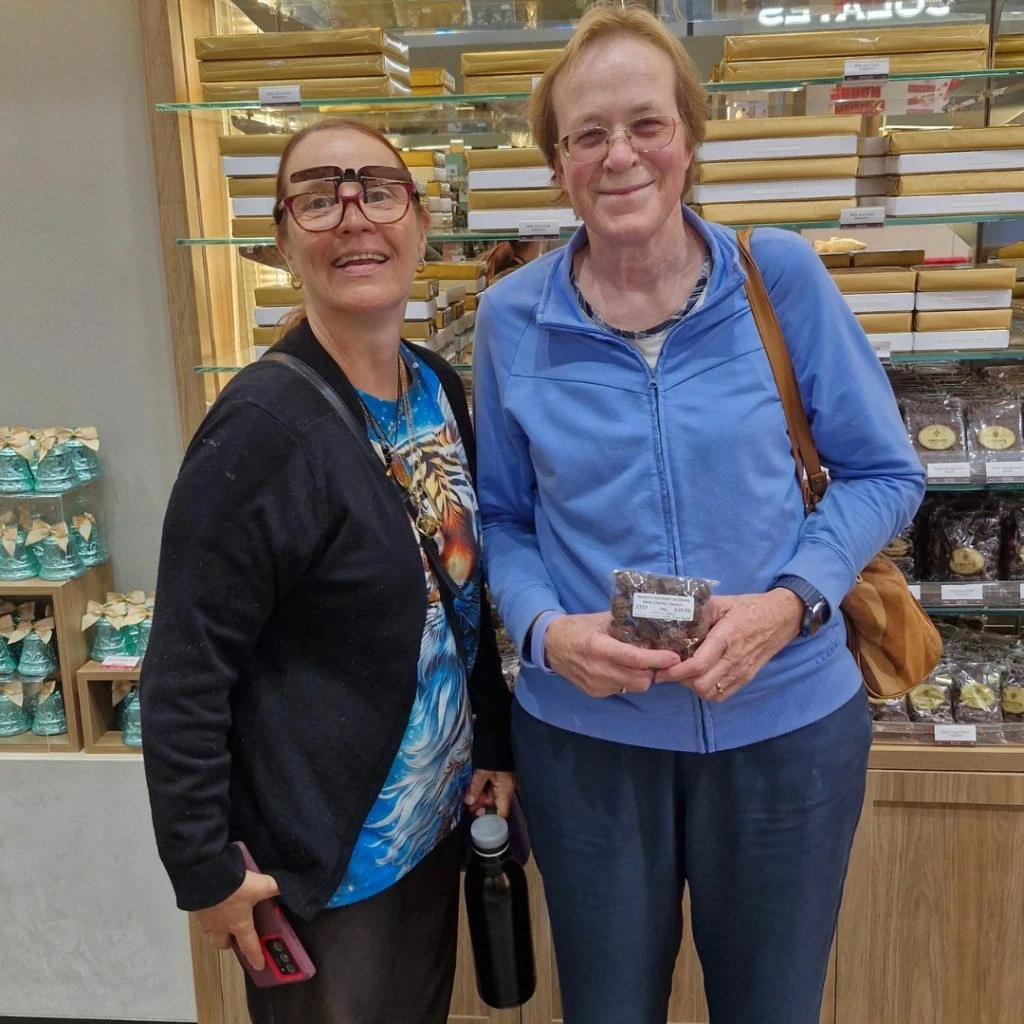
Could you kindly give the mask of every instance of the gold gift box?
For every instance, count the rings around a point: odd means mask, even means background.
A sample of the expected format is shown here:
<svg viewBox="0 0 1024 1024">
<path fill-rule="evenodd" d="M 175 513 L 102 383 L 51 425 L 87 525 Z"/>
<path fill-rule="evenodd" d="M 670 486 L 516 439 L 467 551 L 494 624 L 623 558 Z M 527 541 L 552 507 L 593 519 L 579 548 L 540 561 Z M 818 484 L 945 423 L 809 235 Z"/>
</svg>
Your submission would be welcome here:
<svg viewBox="0 0 1024 1024">
<path fill-rule="evenodd" d="M 279 327 L 262 327 L 258 326 L 253 328 L 252 333 L 253 346 L 268 347 L 276 343 L 281 335 Z"/>
<path fill-rule="evenodd" d="M 548 207 L 557 208 L 565 208 L 571 205 L 567 194 L 560 188 L 538 189 L 468 191 L 469 203 L 467 207 L 471 210 L 486 210 L 527 209 Z"/>
<path fill-rule="evenodd" d="M 467 294 L 464 300 L 464 307 L 466 312 L 476 311 L 477 307 L 477 295 L 473 294 Z"/>
<path fill-rule="evenodd" d="M 276 226 L 273 217 L 244 216 L 231 218 L 230 224 L 232 237 L 242 238 L 273 237 L 276 232 Z"/>
<path fill-rule="evenodd" d="M 1013 34 L 1011 35 L 1000 35 L 997 39 L 995 49 L 995 54 L 1024 53 L 1024 34 Z"/>
<path fill-rule="evenodd" d="M 924 262 L 926 251 L 922 250 L 866 250 L 854 252 L 852 256 L 852 267 L 890 268 L 895 267 L 914 267 Z"/>
<path fill-rule="evenodd" d="M 893 194 L 899 196 L 933 195 L 996 192 L 1024 190 L 1024 171 L 1007 171 L 981 171 L 904 175 L 894 179 Z"/>
<path fill-rule="evenodd" d="M 851 253 L 818 253 L 819 257 L 826 268 L 831 269 L 848 268 L 851 264 Z"/>
<path fill-rule="evenodd" d="M 410 86 L 393 78 L 385 77 L 354 77 L 352 78 L 314 79 L 297 82 L 302 100 L 330 99 L 350 97 L 399 96 L 411 96 Z M 265 83 L 255 82 L 207 83 L 202 85 L 203 98 L 209 102 L 236 102 L 259 100 L 259 87 Z"/>
<path fill-rule="evenodd" d="M 501 149 L 466 149 L 466 166 L 468 170 L 487 169 L 502 169 L 526 167 L 540 167 L 547 166 L 542 151 L 534 146 L 516 149 L 511 148 Z"/>
<path fill-rule="evenodd" d="M 451 185 L 448 181 L 428 181 L 419 183 L 421 188 L 425 186 L 427 197 L 439 198 L 442 197 L 451 198 L 452 194 Z"/>
<path fill-rule="evenodd" d="M 422 321 L 405 321 L 402 328 L 401 335 L 403 339 L 411 341 L 428 341 L 433 340 L 436 336 L 437 329 L 433 320 L 424 320 Z"/>
<path fill-rule="evenodd" d="M 818 57 L 781 60 L 741 61 L 727 62 L 722 66 L 722 80 L 728 82 L 757 81 L 784 81 L 844 76 L 846 57 Z M 935 52 L 890 55 L 890 74 L 910 74 L 980 70 L 987 68 L 987 59 L 985 50 Z"/>
<path fill-rule="evenodd" d="M 461 283 L 468 281 L 475 281 L 478 277 L 486 275 L 486 264 L 482 262 L 472 261 L 446 262 L 434 261 L 427 261 L 422 271 L 417 271 L 417 278 L 434 278 L 440 281 L 451 280 Z"/>
<path fill-rule="evenodd" d="M 917 274 L 913 269 L 893 268 L 852 268 L 832 272 L 831 276 L 839 291 L 845 294 L 865 294 L 910 292 L 914 291 Z"/>
<path fill-rule="evenodd" d="M 912 330 L 913 313 L 884 313 L 862 314 L 857 315 L 857 319 L 865 334 L 906 333 Z"/>
<path fill-rule="evenodd" d="M 461 53 L 460 68 L 462 76 L 511 74 L 516 75 L 540 75 L 554 63 L 561 51 L 560 49 L 528 49 L 518 50 Z"/>
<path fill-rule="evenodd" d="M 434 322 L 437 329 L 441 330 L 453 323 L 455 318 L 453 309 L 450 306 L 446 308 L 437 310 L 434 315 Z"/>
<path fill-rule="evenodd" d="M 276 180 L 272 177 L 228 177 L 228 194 L 232 197 L 273 197 L 276 193 Z"/>
<path fill-rule="evenodd" d="M 463 79 L 463 93 L 476 95 L 483 94 L 491 94 L 528 93 L 532 91 L 535 75 L 529 74 L 508 74 L 506 75 L 466 75 Z"/>
<path fill-rule="evenodd" d="M 202 61 L 199 65 L 199 81 L 206 83 L 263 81 L 297 81 L 310 79 L 388 76 L 408 81 L 410 76 L 410 67 L 385 54 L 369 54 L 344 56 L 289 58 L 272 58 L 253 60 Z"/>
<path fill-rule="evenodd" d="M 304 288 L 294 289 L 289 285 L 274 285 L 272 286 L 259 286 L 254 290 L 255 305 L 263 307 L 292 306 L 305 301 Z"/>
<path fill-rule="evenodd" d="M 949 311 L 919 311 L 914 314 L 914 330 L 921 331 L 990 330 L 1005 330 L 1010 328 L 1012 319 L 1012 309 L 1000 309 Z"/>
<path fill-rule="evenodd" d="M 411 95 L 414 97 L 429 97 L 449 95 L 454 94 L 454 88 L 449 88 L 437 85 L 429 85 L 425 86 L 411 86 Z"/>
<path fill-rule="evenodd" d="M 1008 290 L 1012 288 L 1016 279 L 1016 268 L 1011 266 L 981 265 L 980 266 L 935 268 L 926 266 L 918 268 L 918 276 L 917 290 L 923 292 L 936 292 L 954 290 Z"/>
<path fill-rule="evenodd" d="M 856 115 L 832 115 L 828 116 L 800 116 L 753 118 L 744 118 L 733 120 L 712 120 L 707 122 L 705 141 L 733 141 L 763 138 L 810 137 L 832 135 L 873 134 L 877 132 L 877 119 Z"/>
<path fill-rule="evenodd" d="M 878 29 L 858 28 L 848 30 L 797 32 L 725 37 L 724 56 L 725 61 L 830 56 L 855 57 L 894 54 L 982 49 L 988 45 L 988 25 L 956 26 L 941 26 L 929 25 L 925 31 L 920 27 Z"/>
<path fill-rule="evenodd" d="M 997 69 L 1013 69 L 1021 67 L 1024 63 L 1024 52 L 1018 51 L 1013 51 L 1006 53 L 995 53 L 993 65 Z"/>
<path fill-rule="evenodd" d="M 956 128 L 932 131 L 894 130 L 889 135 L 889 149 L 892 154 L 951 152 L 1024 148 L 1024 126 L 1004 126 L 984 128 Z"/>
<path fill-rule="evenodd" d="M 996 253 L 999 258 L 1008 259 L 1024 259 L 1024 241 L 1020 241 L 1014 243 L 1008 244 L 999 248 Z"/>
<path fill-rule="evenodd" d="M 443 168 L 445 164 L 444 154 L 436 150 L 411 150 L 401 152 L 402 160 L 408 168 L 419 167 L 432 167 Z"/>
<path fill-rule="evenodd" d="M 710 204 L 693 207 L 696 212 L 710 222 L 733 225 L 826 221 L 838 221 L 842 210 L 857 205 L 854 197 L 834 200 L 796 200 L 792 201 Z"/>
<path fill-rule="evenodd" d="M 408 64 L 409 47 L 407 43 L 380 28 L 363 28 L 208 36 L 195 38 L 195 52 L 199 60 L 232 60 L 298 57 L 331 56 L 358 54 L 388 53 Z"/>
<path fill-rule="evenodd" d="M 780 160 L 764 159 L 706 163 L 697 166 L 696 182 L 701 184 L 755 182 L 803 179 L 856 178 L 859 159 L 856 155 L 845 157 L 799 158 Z"/>
<path fill-rule="evenodd" d="M 410 85 L 415 88 L 438 87 L 454 92 L 456 85 L 455 77 L 445 68 L 438 66 L 431 66 L 427 67 L 410 68 L 409 79 Z"/>
</svg>

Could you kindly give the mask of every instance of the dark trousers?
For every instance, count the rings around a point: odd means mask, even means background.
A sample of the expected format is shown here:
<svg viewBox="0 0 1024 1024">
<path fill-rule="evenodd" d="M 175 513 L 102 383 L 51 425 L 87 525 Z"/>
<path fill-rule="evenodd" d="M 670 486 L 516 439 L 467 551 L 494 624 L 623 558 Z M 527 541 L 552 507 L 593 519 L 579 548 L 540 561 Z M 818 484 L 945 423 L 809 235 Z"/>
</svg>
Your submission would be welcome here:
<svg viewBox="0 0 1024 1024">
<path fill-rule="evenodd" d="M 850 850 L 863 803 L 871 728 L 864 693 L 825 719 L 787 735 L 739 749 L 710 754 L 675 753 L 593 739 L 542 723 L 514 704 L 513 736 L 520 790 L 550 914 L 565 1024 L 666 1024 L 672 975 L 682 936 L 681 901 L 685 884 L 690 888 L 694 942 L 703 967 L 711 1024 L 816 1024 Z"/>
<path fill-rule="evenodd" d="M 455 973 L 459 896 L 459 845 L 457 832 L 445 839 L 434 851 L 394 886 L 371 898 L 349 906 L 321 912 L 311 923 L 288 917 L 318 971 L 309 982 L 267 989 L 256 988 L 246 975 L 247 1004 L 254 1024 L 446 1024 Z"/>
</svg>

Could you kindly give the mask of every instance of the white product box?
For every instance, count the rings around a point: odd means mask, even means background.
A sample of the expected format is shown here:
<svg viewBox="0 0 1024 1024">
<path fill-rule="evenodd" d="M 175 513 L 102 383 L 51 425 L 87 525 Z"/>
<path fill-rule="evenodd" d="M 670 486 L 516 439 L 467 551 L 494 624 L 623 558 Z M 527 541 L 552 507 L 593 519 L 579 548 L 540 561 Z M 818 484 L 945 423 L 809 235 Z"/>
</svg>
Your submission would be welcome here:
<svg viewBox="0 0 1024 1024">
<path fill-rule="evenodd" d="M 843 293 L 843 297 L 851 310 L 856 314 L 891 312 L 911 312 L 914 308 L 915 292 L 881 292 L 879 293 Z"/>
<path fill-rule="evenodd" d="M 1012 212 L 1024 212 L 1024 192 L 1000 192 L 993 193 L 953 194 L 891 197 L 886 200 L 886 211 L 889 216 L 963 215 L 976 214 Z"/>
<path fill-rule="evenodd" d="M 406 320 L 425 320 L 432 319 L 437 311 L 437 304 L 436 299 L 431 299 L 427 300 L 411 300 L 407 302 L 404 318 Z"/>
<path fill-rule="evenodd" d="M 978 331 L 947 331 L 915 332 L 913 337 L 914 351 L 922 351 L 995 350 L 1009 348 L 1009 330 L 980 330 Z"/>
<path fill-rule="evenodd" d="M 458 320 L 454 324 L 456 335 L 461 335 L 472 330 L 475 325 L 475 320 L 476 314 L 474 310 L 467 312 Z"/>
<path fill-rule="evenodd" d="M 1024 149 L 1000 149 L 1000 150 L 956 151 L 894 155 L 888 156 L 886 160 L 886 174 L 934 173 L 979 170 L 1024 169 Z"/>
<path fill-rule="evenodd" d="M 977 289 L 975 290 L 955 290 L 936 292 L 916 292 L 916 309 L 920 311 L 964 310 L 1007 308 L 1011 306 L 1013 292 L 1009 289 Z"/>
<path fill-rule="evenodd" d="M 452 286 L 448 288 L 440 289 L 436 299 L 438 309 L 446 309 L 451 303 L 463 301 L 467 293 L 466 286 Z"/>
<path fill-rule="evenodd" d="M 454 323 L 438 330 L 436 337 L 437 341 L 437 346 L 436 351 L 440 351 L 444 348 L 451 344 L 455 337 L 456 333 Z"/>
<path fill-rule="evenodd" d="M 517 230 L 521 222 L 531 220 L 557 221 L 561 229 L 579 226 L 581 222 L 571 208 L 560 208 L 549 207 L 537 209 L 531 208 L 505 210 L 488 210 L 470 211 L 468 215 L 468 227 L 470 231 L 503 230 Z"/>
<path fill-rule="evenodd" d="M 275 155 L 247 156 L 225 156 L 221 158 L 222 173 L 228 177 L 263 176 L 272 176 L 277 174 L 280 161 L 280 154 Z"/>
<path fill-rule="evenodd" d="M 448 197 L 427 197 L 427 208 L 430 213 L 444 213 L 449 214 L 453 212 L 453 200 Z"/>
<path fill-rule="evenodd" d="M 909 332 L 893 333 L 869 334 L 867 337 L 872 346 L 882 359 L 886 357 L 891 353 L 913 351 L 913 334 Z"/>
<path fill-rule="evenodd" d="M 487 169 L 469 170 L 467 178 L 467 182 L 469 190 L 489 190 L 543 188 L 552 188 L 552 170 L 546 166 L 535 167 L 498 169 Z"/>
<path fill-rule="evenodd" d="M 855 194 L 857 178 L 832 178 L 828 179 L 799 179 L 695 185 L 692 190 L 693 202 L 698 203 L 718 203 L 816 199 L 821 198 L 843 198 Z"/>
<path fill-rule="evenodd" d="M 801 157 L 856 155 L 858 135 L 830 135 L 826 136 L 792 137 L 706 142 L 699 149 L 697 159 L 704 162 Z"/>
<path fill-rule="evenodd" d="M 466 295 L 477 295 L 483 292 L 487 286 L 486 276 L 481 276 L 475 280 L 463 279 L 443 279 L 439 280 L 439 290 L 445 290 L 457 286 L 464 287 Z"/>
<path fill-rule="evenodd" d="M 232 198 L 231 203 L 231 212 L 233 217 L 250 216 L 272 216 L 275 203 L 275 199 L 271 196 L 266 197 L 248 197 Z"/>
</svg>

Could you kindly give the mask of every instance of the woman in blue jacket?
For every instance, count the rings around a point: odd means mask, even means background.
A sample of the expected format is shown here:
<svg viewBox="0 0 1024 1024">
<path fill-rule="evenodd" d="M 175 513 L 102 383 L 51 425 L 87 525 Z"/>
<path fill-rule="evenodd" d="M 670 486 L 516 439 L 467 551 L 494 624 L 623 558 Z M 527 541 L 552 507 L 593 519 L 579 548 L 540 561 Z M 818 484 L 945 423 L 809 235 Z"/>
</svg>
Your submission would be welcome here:
<svg viewBox="0 0 1024 1024">
<path fill-rule="evenodd" d="M 704 131 L 706 97 L 679 42 L 642 9 L 593 9 L 532 95 L 533 135 L 584 224 L 566 247 L 533 262 L 487 292 L 480 306 L 476 336 L 475 407 L 481 458 L 479 481 L 488 574 L 503 617 L 524 658 L 513 711 L 513 738 L 523 799 L 548 899 L 566 1024 L 664 1024 L 681 933 L 681 893 L 689 885 L 694 937 L 703 968 L 712 1024 L 816 1024 L 848 857 L 862 804 L 871 731 L 865 697 L 838 608 L 864 564 L 915 514 L 925 483 L 879 361 L 816 255 L 800 237 L 777 229 L 756 231 L 752 249 L 783 327 L 815 439 L 833 481 L 817 511 L 806 520 L 779 394 L 747 301 L 735 234 L 681 207 Z M 622 644 L 608 635 L 610 574 L 617 567 L 718 579 L 710 635 L 692 660 Z"/>
</svg>

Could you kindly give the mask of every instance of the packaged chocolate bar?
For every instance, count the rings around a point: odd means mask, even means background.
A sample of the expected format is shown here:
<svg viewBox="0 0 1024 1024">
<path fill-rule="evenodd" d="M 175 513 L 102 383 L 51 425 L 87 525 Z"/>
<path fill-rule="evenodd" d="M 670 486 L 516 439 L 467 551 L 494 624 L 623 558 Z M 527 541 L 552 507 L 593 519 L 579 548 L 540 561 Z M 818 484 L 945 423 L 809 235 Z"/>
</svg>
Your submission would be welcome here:
<svg viewBox="0 0 1024 1024">
<path fill-rule="evenodd" d="M 998 508 L 965 509 L 940 505 L 935 508 L 930 518 L 929 573 L 932 579 L 963 581 L 994 581 L 1000 579 L 1002 545 L 1003 517 Z"/>
<path fill-rule="evenodd" d="M 983 474 L 987 463 L 1020 462 L 1024 447 L 1021 436 L 1021 410 L 1019 401 L 1016 397 L 997 396 L 969 401 L 967 407 L 968 449 L 972 467 L 978 467 Z"/>
<path fill-rule="evenodd" d="M 1004 722 L 1019 724 L 1024 723 L 1024 658 L 1018 656 L 1009 658 L 1005 664 L 1001 694 L 1001 702 Z"/>
<path fill-rule="evenodd" d="M 954 683 L 949 663 L 941 662 L 926 680 L 914 688 L 908 695 L 907 701 L 911 720 L 915 722 L 934 723 L 953 723 L 953 703 Z"/>
<path fill-rule="evenodd" d="M 915 581 L 919 578 L 917 564 L 917 540 L 918 532 L 916 523 L 912 521 L 903 531 L 895 537 L 882 549 L 882 553 L 889 557 L 908 581 Z"/>
<path fill-rule="evenodd" d="M 954 718 L 958 723 L 984 724 L 1002 721 L 1001 694 L 1002 670 L 998 664 L 990 662 L 963 662 L 953 664 L 952 675 L 955 686 L 954 695 Z"/>
<path fill-rule="evenodd" d="M 906 698 L 901 697 L 888 699 L 868 698 L 872 720 L 876 722 L 908 722 L 910 718 Z"/>
<path fill-rule="evenodd" d="M 933 459 L 938 455 L 951 455 L 963 453 L 966 449 L 966 434 L 963 403 L 958 397 L 948 396 L 922 396 L 906 399 L 903 404 L 904 418 L 910 439 L 923 462 Z"/>
<path fill-rule="evenodd" d="M 613 572 L 613 589 L 611 601 L 612 622 L 609 632 L 615 638 L 638 647 L 676 652 L 685 660 L 692 656 L 709 631 L 710 625 L 707 609 L 715 581 L 700 578 L 665 575 L 637 570 L 620 569 Z"/>
</svg>

